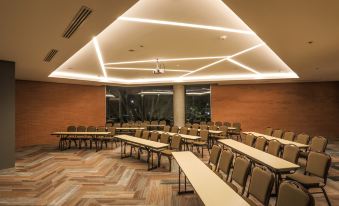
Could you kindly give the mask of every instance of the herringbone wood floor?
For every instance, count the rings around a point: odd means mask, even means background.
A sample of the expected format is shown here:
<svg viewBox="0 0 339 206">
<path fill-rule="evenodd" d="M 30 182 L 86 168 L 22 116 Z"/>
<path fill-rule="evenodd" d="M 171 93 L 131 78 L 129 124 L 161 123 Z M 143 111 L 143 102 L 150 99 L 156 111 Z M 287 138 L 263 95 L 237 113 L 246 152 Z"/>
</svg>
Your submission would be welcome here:
<svg viewBox="0 0 339 206">
<path fill-rule="evenodd" d="M 57 150 L 55 146 L 36 146 L 22 149 L 17 152 L 17 159 L 15 169 L 4 170 L 0 171 L 0 205 L 173 205 L 188 206 L 203 205 L 196 194 L 180 196 L 177 195 L 178 188 L 177 181 L 177 167 L 175 163 L 173 165 L 173 173 L 167 172 L 168 165 L 166 157 L 163 161 L 162 167 L 152 171 L 147 171 L 147 165 L 145 161 L 141 161 L 134 158 L 120 159 L 120 148 L 103 150 L 98 152 L 91 150 L 71 150 L 61 151 Z M 338 191 L 332 188 L 327 188 L 333 205 L 338 205 Z M 316 195 L 317 205 L 326 205 L 322 195 Z M 209 157 L 206 150 L 206 155 L 205 160 Z"/>
</svg>

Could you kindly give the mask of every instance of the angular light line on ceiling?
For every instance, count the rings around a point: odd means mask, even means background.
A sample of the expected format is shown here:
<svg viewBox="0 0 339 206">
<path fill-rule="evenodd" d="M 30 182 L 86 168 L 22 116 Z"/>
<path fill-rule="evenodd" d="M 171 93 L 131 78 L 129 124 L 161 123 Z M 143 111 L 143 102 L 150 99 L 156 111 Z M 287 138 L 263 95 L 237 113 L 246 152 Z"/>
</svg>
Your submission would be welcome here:
<svg viewBox="0 0 339 206">
<path fill-rule="evenodd" d="M 183 61 L 200 60 L 216 59 L 220 59 L 228 57 L 229 56 L 213 56 L 209 57 L 193 57 L 177 58 L 159 59 L 158 60 L 160 62 L 164 62 L 179 61 Z M 148 60 L 143 60 L 131 61 L 119 62 L 115 62 L 105 63 L 106 66 L 113 65 L 129 64 L 144 63 L 154 63 L 158 61 L 156 60 L 158 59 L 152 59 Z"/>
<path fill-rule="evenodd" d="M 107 75 L 106 70 L 104 64 L 103 58 L 101 52 L 99 44 L 96 38 L 97 37 L 93 37 L 93 41 L 95 48 L 96 52 L 99 62 L 101 69 L 105 78 L 107 78 Z"/>
<path fill-rule="evenodd" d="M 224 59 L 219 60 L 204 66 L 199 68 L 200 69 L 197 69 L 181 76 L 179 78 L 185 77 L 186 76 L 197 72 L 212 66 L 216 64 L 220 63 L 228 59 L 226 58 L 222 58 Z"/>
<path fill-rule="evenodd" d="M 142 71 L 154 71 L 154 67 L 153 69 L 151 68 L 128 68 L 112 67 L 105 67 L 106 69 L 111 70 L 127 70 Z M 166 72 L 178 72 L 187 73 L 191 71 L 186 70 L 170 69 L 165 69 Z"/>
<path fill-rule="evenodd" d="M 256 74 L 260 74 L 261 73 L 243 64 L 241 64 L 241 63 L 234 60 L 230 58 L 227 58 L 228 61 L 243 68 Z"/>
<path fill-rule="evenodd" d="M 250 31 L 235 29 L 222 27 L 216 26 L 212 26 L 196 24 L 187 23 L 181 22 L 167 21 L 151 19 L 137 18 L 121 16 L 117 19 L 120 20 L 133 22 L 146 23 L 152 24 L 167 25 L 174 26 L 187 27 L 200 29 L 215 30 L 227 32 L 245 34 L 250 35 L 254 35 L 256 34 L 252 31 Z"/>
</svg>

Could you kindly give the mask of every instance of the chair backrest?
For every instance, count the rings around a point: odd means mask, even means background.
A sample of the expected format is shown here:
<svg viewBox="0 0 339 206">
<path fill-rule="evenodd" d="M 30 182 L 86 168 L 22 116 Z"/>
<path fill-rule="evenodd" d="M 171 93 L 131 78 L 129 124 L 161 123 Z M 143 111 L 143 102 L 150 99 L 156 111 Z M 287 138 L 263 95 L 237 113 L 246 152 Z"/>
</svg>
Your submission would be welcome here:
<svg viewBox="0 0 339 206">
<path fill-rule="evenodd" d="M 273 131 L 272 135 L 273 137 L 282 138 L 283 132 L 284 131 L 280 129 L 276 129 L 274 130 Z"/>
<path fill-rule="evenodd" d="M 156 141 L 157 143 L 158 139 L 158 135 L 159 136 L 158 132 L 154 131 L 152 132 L 151 133 L 150 140 L 152 141 Z"/>
<path fill-rule="evenodd" d="M 299 133 L 296 137 L 295 141 L 302 144 L 308 144 L 310 139 L 310 136 L 308 134 L 302 133 L 300 135 Z"/>
<path fill-rule="evenodd" d="M 99 132 L 106 132 L 107 128 L 106 130 L 106 127 L 98 127 L 97 130 Z"/>
<path fill-rule="evenodd" d="M 187 127 L 181 127 L 179 133 L 180 134 L 187 134 L 188 130 Z"/>
<path fill-rule="evenodd" d="M 86 127 L 84 126 L 78 126 L 76 129 L 77 132 L 86 132 Z"/>
<path fill-rule="evenodd" d="M 198 129 L 194 128 L 191 128 L 189 131 L 189 135 L 196 136 L 197 136 L 198 132 Z"/>
<path fill-rule="evenodd" d="M 229 150 L 225 150 L 223 151 L 222 151 L 219 163 L 218 170 L 218 171 L 222 171 L 226 176 L 227 177 L 228 177 L 232 164 L 234 156 L 234 154 Z"/>
<path fill-rule="evenodd" d="M 255 148 L 261 150 L 261 151 L 265 151 L 266 146 L 267 142 L 267 140 L 263 137 L 257 137 L 255 141 Z"/>
<path fill-rule="evenodd" d="M 88 126 L 86 130 L 88 132 L 96 132 L 96 127 L 94 126 Z"/>
<path fill-rule="evenodd" d="M 178 133 L 179 129 L 178 126 L 173 126 L 170 131 L 173 133 Z"/>
<path fill-rule="evenodd" d="M 159 123 L 160 122 L 153 120 L 155 121 L 151 121 L 151 125 L 158 125 Z"/>
<path fill-rule="evenodd" d="M 161 120 L 159 123 L 159 125 L 166 125 L 166 121 L 165 120 Z"/>
<path fill-rule="evenodd" d="M 291 145 L 286 145 L 284 146 L 282 158 L 288 161 L 296 164 L 298 163 L 299 153 L 299 148 L 295 145 L 289 144 Z"/>
<path fill-rule="evenodd" d="M 135 135 L 134 136 L 138 138 L 141 138 L 142 132 L 142 130 L 139 130 L 139 129 L 135 131 Z"/>
<path fill-rule="evenodd" d="M 200 130 L 200 137 L 201 137 L 200 141 L 207 142 L 209 134 L 209 131 L 207 130 Z"/>
<path fill-rule="evenodd" d="M 292 206 L 314 206 L 314 199 L 312 195 L 300 184 L 294 181 L 284 181 L 280 184 L 279 189 L 279 191 L 276 203 L 276 206 L 287 206 L 285 205 Z"/>
<path fill-rule="evenodd" d="M 144 139 L 149 139 L 149 135 L 150 131 L 143 131 L 142 134 L 141 138 Z"/>
<path fill-rule="evenodd" d="M 220 146 L 214 145 L 213 146 L 210 154 L 209 163 L 213 164 L 215 167 L 216 168 L 218 164 L 219 159 L 221 151 L 221 150 Z"/>
<path fill-rule="evenodd" d="M 190 122 L 186 122 L 185 124 L 185 128 L 186 127 L 190 128 L 192 125 Z"/>
<path fill-rule="evenodd" d="M 272 155 L 277 156 L 279 156 L 281 145 L 282 144 L 278 141 L 274 139 L 270 140 L 268 143 L 267 152 Z"/>
<path fill-rule="evenodd" d="M 141 127 L 147 128 L 147 124 L 148 126 L 149 124 L 145 122 L 143 122 L 138 125 Z"/>
<path fill-rule="evenodd" d="M 200 125 L 200 129 L 203 130 L 204 130 L 208 129 L 208 125 L 204 124 L 206 125 Z"/>
<path fill-rule="evenodd" d="M 179 135 L 174 135 L 173 137 L 172 135 L 171 144 L 171 149 L 176 150 L 181 150 L 181 143 L 182 137 Z"/>
<path fill-rule="evenodd" d="M 195 122 L 192 126 L 192 128 L 199 129 L 200 127 L 200 125 L 196 123 Z"/>
<path fill-rule="evenodd" d="M 248 134 L 247 136 L 246 134 L 245 142 L 244 143 L 249 146 L 253 146 L 254 143 L 256 138 L 254 135 L 250 134 Z"/>
<path fill-rule="evenodd" d="M 150 121 L 146 120 L 145 120 L 142 122 L 146 125 L 150 125 Z"/>
<path fill-rule="evenodd" d="M 309 150 L 311 151 L 318 152 L 325 152 L 326 146 L 327 148 L 327 143 L 328 143 L 327 139 L 321 136 L 316 136 L 312 138 Z"/>
<path fill-rule="evenodd" d="M 210 121 L 206 123 L 208 124 L 206 125 L 213 126 L 214 126 L 214 122 Z"/>
<path fill-rule="evenodd" d="M 313 152 L 311 151 L 308 156 L 306 166 L 305 172 L 311 175 L 317 176 L 323 178 L 326 184 L 328 172 L 331 162 L 331 158 L 328 154 L 316 152 Z"/>
<path fill-rule="evenodd" d="M 271 136 L 273 132 L 273 128 L 271 127 L 267 127 L 264 132 L 265 135 L 267 135 Z"/>
<path fill-rule="evenodd" d="M 78 129 L 74 126 L 68 126 L 66 130 L 68 132 L 76 132 L 77 130 Z"/>
<path fill-rule="evenodd" d="M 122 123 L 122 125 L 121 126 L 125 128 L 131 127 L 130 126 L 130 124 L 128 123 Z"/>
<path fill-rule="evenodd" d="M 206 125 L 206 121 L 202 121 L 201 120 L 200 125 Z"/>
<path fill-rule="evenodd" d="M 220 126 L 219 129 L 221 131 L 226 131 L 227 132 L 228 131 L 228 127 L 226 126 Z"/>
<path fill-rule="evenodd" d="M 210 130 L 214 130 L 217 131 L 218 130 L 218 126 L 213 125 L 209 127 Z"/>
<path fill-rule="evenodd" d="M 160 142 L 163 143 L 168 144 L 169 142 L 169 134 L 165 133 L 162 133 L 160 137 Z"/>
<path fill-rule="evenodd" d="M 283 137 L 282 138 L 286 140 L 293 141 L 295 136 L 295 133 L 293 132 L 287 131 L 289 132 L 284 132 Z"/>
<path fill-rule="evenodd" d="M 231 127 L 231 123 L 229 122 L 223 122 L 223 125 L 229 127 Z"/>
<path fill-rule="evenodd" d="M 106 122 L 105 127 L 112 127 L 113 125 L 113 123 L 111 122 Z"/>
<path fill-rule="evenodd" d="M 237 122 L 235 122 L 231 125 L 237 129 L 234 131 L 239 132 L 240 132 L 241 128 L 241 123 Z"/>
<path fill-rule="evenodd" d="M 251 165 L 251 161 L 245 158 L 239 156 L 235 159 L 233 173 L 232 171 L 231 181 L 235 181 L 238 184 L 243 187 L 246 185 L 247 179 L 250 171 Z"/>
<path fill-rule="evenodd" d="M 116 134 L 116 130 L 115 127 L 108 127 L 107 130 L 107 132 L 110 132 L 110 135 L 113 136 Z"/>
<path fill-rule="evenodd" d="M 222 126 L 222 122 L 220 121 L 218 121 L 214 123 L 216 124 L 214 125 L 218 126 Z"/>
<path fill-rule="evenodd" d="M 121 123 L 117 122 L 112 125 L 115 127 L 121 127 Z"/>
<path fill-rule="evenodd" d="M 170 132 L 170 128 L 171 130 L 170 126 L 164 126 L 164 132 Z"/>
<path fill-rule="evenodd" d="M 263 169 L 259 167 L 255 167 L 253 168 L 248 191 L 249 196 L 250 195 L 251 195 L 257 199 L 258 201 L 264 205 L 268 205 L 271 193 L 274 183 L 274 177 L 272 173 Z"/>
</svg>

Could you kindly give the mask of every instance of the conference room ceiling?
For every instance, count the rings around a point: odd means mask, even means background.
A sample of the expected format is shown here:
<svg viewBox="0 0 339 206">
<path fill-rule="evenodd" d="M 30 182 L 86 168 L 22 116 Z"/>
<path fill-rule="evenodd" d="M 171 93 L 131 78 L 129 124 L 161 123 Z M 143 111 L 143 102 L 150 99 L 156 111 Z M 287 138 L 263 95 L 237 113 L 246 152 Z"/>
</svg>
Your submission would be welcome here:
<svg viewBox="0 0 339 206">
<path fill-rule="evenodd" d="M 278 2 L 235 0 L 214 1 L 194 0 L 171 1 L 167 0 L 158 1 L 150 0 L 135 1 L 130 0 L 110 1 L 70 1 L 5 1 L 0 9 L 1 37 L 0 59 L 16 61 L 16 79 L 74 83 L 97 84 L 121 84 L 125 85 L 142 84 L 171 84 L 179 82 L 206 82 L 231 83 L 309 81 L 322 81 L 339 80 L 338 38 L 339 30 L 335 21 L 339 18 L 339 4 L 334 0 L 324 4 L 319 1 L 282 1 Z M 84 5 L 93 11 L 71 38 L 62 38 L 63 32 L 79 8 Z M 156 67 L 156 58 L 165 66 L 165 74 L 153 74 L 152 70 Z M 50 62 L 42 61 L 50 49 L 59 50 Z M 103 62 L 100 64 L 98 52 L 101 53 Z M 49 74 L 62 78 L 50 78 Z M 301 78 L 296 78 L 294 72 Z M 237 14 L 244 22 L 238 19 Z M 97 44 L 93 40 L 94 35 Z"/>
</svg>

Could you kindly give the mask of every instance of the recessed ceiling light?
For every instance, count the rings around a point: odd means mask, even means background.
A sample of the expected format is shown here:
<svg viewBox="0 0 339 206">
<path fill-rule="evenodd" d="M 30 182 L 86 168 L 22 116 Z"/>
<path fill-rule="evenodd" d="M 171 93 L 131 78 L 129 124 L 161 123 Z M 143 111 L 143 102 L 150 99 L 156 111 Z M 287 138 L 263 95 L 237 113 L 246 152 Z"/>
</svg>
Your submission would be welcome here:
<svg viewBox="0 0 339 206">
<path fill-rule="evenodd" d="M 224 40 L 228 37 L 225 35 L 224 35 L 220 36 L 221 41 L 222 40 Z"/>
<path fill-rule="evenodd" d="M 127 50 L 130 52 L 134 52 L 136 50 L 132 49 Z"/>
<path fill-rule="evenodd" d="M 212 26 L 196 24 L 187 23 L 170 21 L 157 20 L 153 19 L 136 18 L 130 17 L 121 16 L 117 19 L 120 20 L 133 22 L 146 23 L 152 24 L 167 25 L 174 26 L 187 27 L 200 29 L 215 30 L 227 32 L 245 34 L 250 35 L 254 35 L 256 34 L 252 31 L 235 29 L 222 27 L 216 26 Z"/>
</svg>

